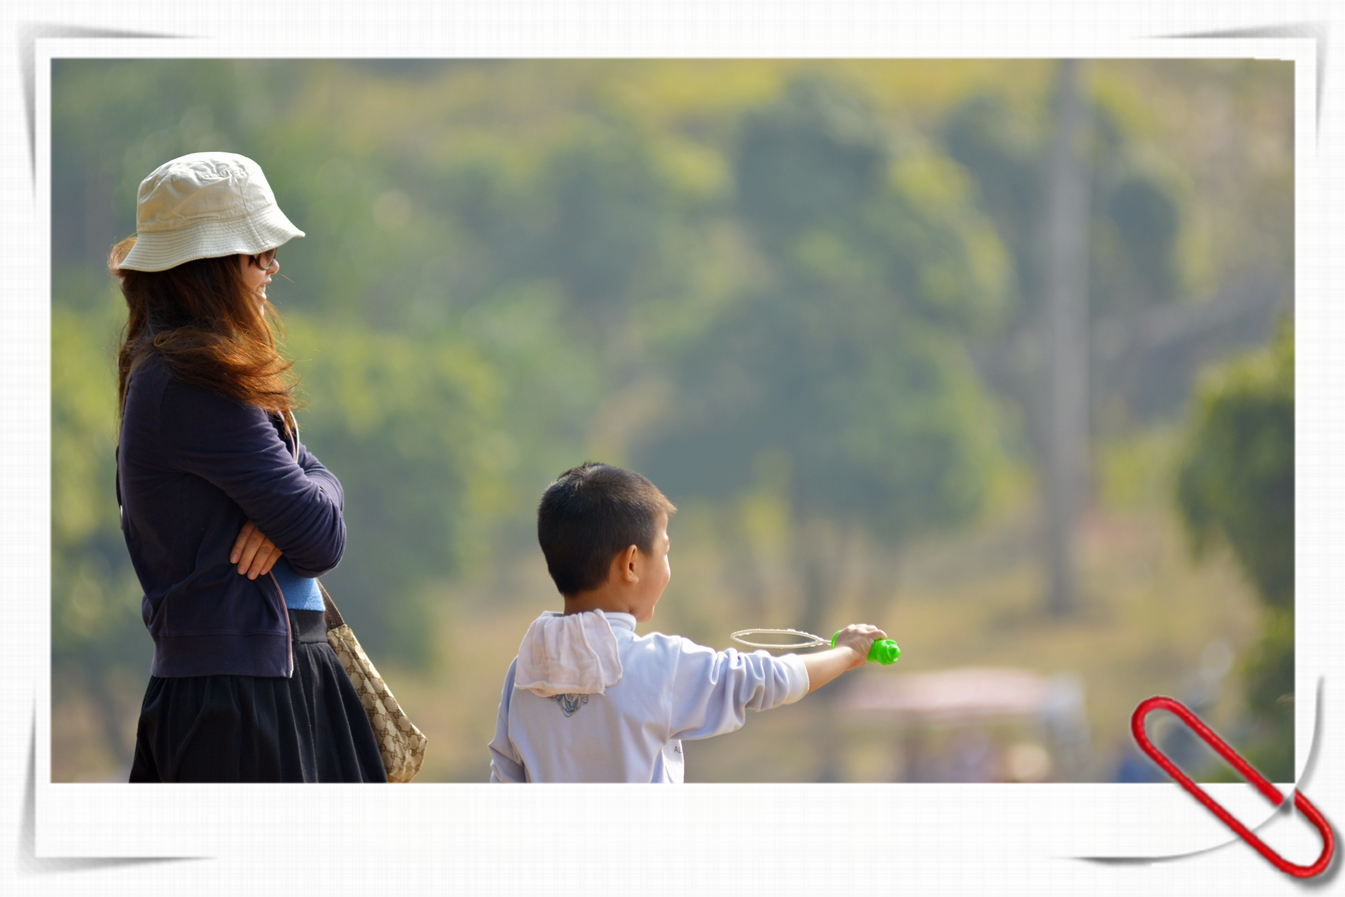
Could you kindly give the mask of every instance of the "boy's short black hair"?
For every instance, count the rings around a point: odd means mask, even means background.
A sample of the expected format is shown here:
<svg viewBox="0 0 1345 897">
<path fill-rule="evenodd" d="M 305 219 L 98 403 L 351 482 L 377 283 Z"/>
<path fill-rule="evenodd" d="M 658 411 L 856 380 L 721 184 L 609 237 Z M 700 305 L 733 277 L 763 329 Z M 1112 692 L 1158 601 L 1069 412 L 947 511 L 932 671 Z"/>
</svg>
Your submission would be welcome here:
<svg viewBox="0 0 1345 897">
<path fill-rule="evenodd" d="M 538 506 L 538 539 L 546 559 L 549 572 L 562 596 L 571 596 L 600 587 L 606 580 L 612 560 L 621 551 L 633 544 L 646 554 L 652 554 L 659 512 L 672 515 L 677 509 L 648 479 L 635 472 L 602 463 L 586 462 L 563 473 L 545 491 Z"/>
</svg>

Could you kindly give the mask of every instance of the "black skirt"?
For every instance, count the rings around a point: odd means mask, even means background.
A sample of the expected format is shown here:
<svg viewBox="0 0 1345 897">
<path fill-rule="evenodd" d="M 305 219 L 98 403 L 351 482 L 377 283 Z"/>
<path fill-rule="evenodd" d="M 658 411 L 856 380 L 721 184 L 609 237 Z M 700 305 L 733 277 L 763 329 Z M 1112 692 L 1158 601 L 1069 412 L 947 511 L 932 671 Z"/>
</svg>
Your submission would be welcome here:
<svg viewBox="0 0 1345 897">
<path fill-rule="evenodd" d="M 352 683 L 327 641 L 323 612 L 290 610 L 294 672 L 291 678 L 220 675 L 150 679 L 138 723 L 130 782 L 386 782 L 386 774 L 373 730 Z"/>
</svg>

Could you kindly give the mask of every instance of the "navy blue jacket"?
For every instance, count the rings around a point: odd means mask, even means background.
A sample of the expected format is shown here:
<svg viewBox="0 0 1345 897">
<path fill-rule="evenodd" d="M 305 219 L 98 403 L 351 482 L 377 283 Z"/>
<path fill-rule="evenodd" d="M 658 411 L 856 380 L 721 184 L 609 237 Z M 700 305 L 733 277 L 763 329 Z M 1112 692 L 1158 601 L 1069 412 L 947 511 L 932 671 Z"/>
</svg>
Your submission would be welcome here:
<svg viewBox="0 0 1345 897">
<path fill-rule="evenodd" d="M 281 550 L 299 576 L 318 576 L 337 566 L 344 549 L 343 493 L 339 481 L 300 443 L 296 452 L 279 419 L 255 406 L 237 403 L 210 390 L 174 381 L 156 356 L 135 372 L 127 389 L 118 457 L 122 528 L 133 565 L 145 592 L 141 612 L 155 644 L 151 673 L 162 678 L 222 674 L 281 677 L 292 676 L 288 614 L 279 588 L 270 574 L 250 581 L 228 559 L 240 529 L 250 519 Z"/>
</svg>

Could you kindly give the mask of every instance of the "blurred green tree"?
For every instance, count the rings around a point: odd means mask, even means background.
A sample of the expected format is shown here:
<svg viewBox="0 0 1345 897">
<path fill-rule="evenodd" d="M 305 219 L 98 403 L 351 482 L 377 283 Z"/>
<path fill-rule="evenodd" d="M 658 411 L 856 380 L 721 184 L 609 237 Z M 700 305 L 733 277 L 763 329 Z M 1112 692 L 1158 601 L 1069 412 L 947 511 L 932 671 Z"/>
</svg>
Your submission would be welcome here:
<svg viewBox="0 0 1345 897">
<path fill-rule="evenodd" d="M 110 348 L 115 318 L 105 313 L 87 317 L 58 306 L 52 312 L 52 567 L 51 639 L 54 694 L 81 693 L 91 698 L 90 714 L 114 765 L 129 768 L 132 750 L 126 727 L 134 723 L 139 694 L 121 691 L 121 671 L 140 679 L 148 675 L 151 650 L 140 617 L 142 591 L 126 557 L 115 494 L 116 397 Z M 107 282 L 78 284 L 94 295 L 109 296 Z"/>
<path fill-rule="evenodd" d="M 1266 628 L 1260 641 L 1242 663 L 1249 709 L 1256 725 L 1248 755 L 1262 772 L 1277 782 L 1293 780 L 1294 614 L 1294 347 L 1292 323 L 1286 319 L 1270 347 L 1213 369 L 1199 390 L 1185 457 L 1178 478 L 1177 501 L 1198 557 L 1217 544 L 1227 545 L 1266 606 Z"/>
<path fill-rule="evenodd" d="M 749 493 L 768 469 L 775 471 L 799 525 L 797 558 L 806 599 L 797 623 L 804 628 L 823 627 L 839 561 L 835 540 L 822 535 L 832 522 L 857 522 L 888 543 L 965 519 L 980 506 L 988 458 L 995 458 L 985 399 L 965 350 L 963 338 L 995 317 L 1002 294 L 998 246 L 953 182 L 938 192 L 939 178 L 949 178 L 952 166 L 931 147 L 899 155 L 860 95 L 824 78 L 796 80 L 780 99 L 747 115 L 733 165 L 736 176 L 735 212 L 763 268 L 757 284 L 728 305 L 704 334 L 672 361 L 678 388 L 674 411 L 660 434 L 639 452 L 640 465 L 674 494 L 724 497 Z M 917 177 L 903 178 L 904 166 L 921 168 Z"/>
<path fill-rule="evenodd" d="M 1171 190 L 1145 171 L 1129 150 L 1127 136 L 1103 105 L 1091 101 L 1086 115 L 1076 101 L 1076 68 L 1060 63 L 1054 110 L 1013 108 L 1000 94 L 976 94 L 951 110 L 943 124 L 944 144 L 977 183 L 979 198 L 1012 253 L 1015 278 L 1007 313 L 1007 338 L 994 346 L 981 346 L 978 356 L 988 380 L 1019 407 L 1026 426 L 1025 444 L 1036 471 L 1045 514 L 1043 546 L 1049 581 L 1046 609 L 1059 616 L 1078 606 L 1073 540 L 1078 515 L 1092 499 L 1089 438 L 1098 423 L 1096 409 L 1112 405 L 1119 379 L 1098 363 L 1091 350 L 1092 318 L 1132 322 L 1147 309 L 1174 301 L 1180 289 L 1174 252 L 1180 224 Z M 1073 245 L 1067 236 L 1085 229 L 1086 238 Z M 1075 215 L 1081 220 L 1063 223 L 1052 216 Z M 1071 149 L 1086 134 L 1085 146 Z M 1064 280 L 1077 270 L 1077 282 Z"/>
<path fill-rule="evenodd" d="M 1092 103 L 1093 136 L 1089 153 L 1093 196 L 1089 229 L 1088 293 L 1091 316 L 1098 318 L 1116 314 L 1132 316 L 1148 308 L 1177 301 L 1183 288 L 1175 257 L 1180 227 L 1179 207 L 1173 188 L 1141 164 L 1125 131 L 1104 104 Z M 943 141 L 950 155 L 964 166 L 976 184 L 979 205 L 994 222 L 1013 258 L 1014 287 L 1008 312 L 1014 328 L 1028 328 L 1037 322 L 1046 296 L 1043 240 L 1048 154 L 1043 150 L 1049 135 L 1038 123 L 1044 111 L 1016 108 L 1000 95 L 981 92 L 951 109 L 942 125 Z"/>
</svg>

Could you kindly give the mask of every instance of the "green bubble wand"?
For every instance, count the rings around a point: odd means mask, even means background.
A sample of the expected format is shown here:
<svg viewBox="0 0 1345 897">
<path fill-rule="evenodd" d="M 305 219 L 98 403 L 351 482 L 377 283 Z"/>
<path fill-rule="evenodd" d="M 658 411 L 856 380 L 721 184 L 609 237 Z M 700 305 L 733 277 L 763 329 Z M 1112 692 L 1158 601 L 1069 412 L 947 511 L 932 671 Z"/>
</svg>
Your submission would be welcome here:
<svg viewBox="0 0 1345 897">
<path fill-rule="evenodd" d="M 830 640 L 807 632 L 788 628 L 782 629 L 753 628 L 736 631 L 729 635 L 731 639 L 745 646 L 770 650 L 794 650 L 828 646 L 833 648 L 841 631 L 834 633 Z M 866 660 L 889 666 L 901 656 L 901 650 L 893 639 L 875 639 Z M 775 637 L 773 641 L 764 642 L 748 640 L 748 636 L 754 637 L 765 636 Z"/>
</svg>

